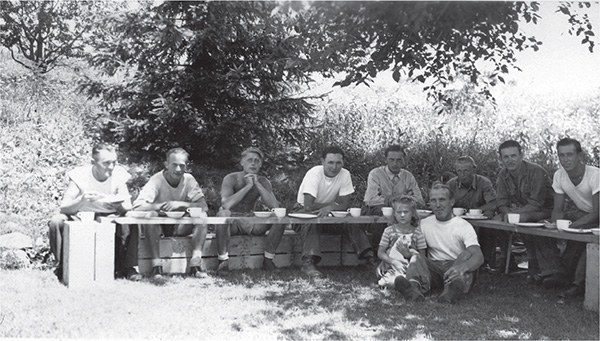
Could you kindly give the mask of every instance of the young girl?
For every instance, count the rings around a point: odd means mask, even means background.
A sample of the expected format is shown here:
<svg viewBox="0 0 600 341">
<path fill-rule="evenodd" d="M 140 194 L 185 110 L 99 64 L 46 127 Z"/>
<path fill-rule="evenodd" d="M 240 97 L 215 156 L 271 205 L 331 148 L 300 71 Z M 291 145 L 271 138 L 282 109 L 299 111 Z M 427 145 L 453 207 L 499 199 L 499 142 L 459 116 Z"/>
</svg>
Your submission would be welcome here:
<svg viewBox="0 0 600 341">
<path fill-rule="evenodd" d="M 397 276 L 405 276 L 407 267 L 412 256 L 419 253 L 417 249 L 425 249 L 426 246 L 424 238 L 419 227 L 420 220 L 416 210 L 416 205 L 412 198 L 407 196 L 403 196 L 394 200 L 392 204 L 396 224 L 389 226 L 384 231 L 379 245 L 378 254 L 378 258 L 382 261 L 377 272 L 382 275 L 378 282 L 380 287 L 394 289 L 394 281 Z"/>
</svg>

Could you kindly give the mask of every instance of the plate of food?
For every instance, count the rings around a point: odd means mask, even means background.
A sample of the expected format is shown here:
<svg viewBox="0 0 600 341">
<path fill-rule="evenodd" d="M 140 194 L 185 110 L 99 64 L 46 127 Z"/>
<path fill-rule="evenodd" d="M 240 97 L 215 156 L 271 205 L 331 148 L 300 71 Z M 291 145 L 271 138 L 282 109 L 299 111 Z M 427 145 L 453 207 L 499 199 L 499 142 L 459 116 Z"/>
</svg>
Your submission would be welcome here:
<svg viewBox="0 0 600 341">
<path fill-rule="evenodd" d="M 530 222 L 519 222 L 521 223 L 516 223 L 517 226 L 526 227 L 543 227 L 544 225 L 544 223 Z"/>
<path fill-rule="evenodd" d="M 345 217 L 350 213 L 346 211 L 332 211 L 331 213 L 334 217 L 343 218 L 341 217 Z"/>
<path fill-rule="evenodd" d="M 270 217 L 272 213 L 271 211 L 255 211 L 253 212 L 256 217 L 265 218 Z"/>
<path fill-rule="evenodd" d="M 115 204 L 124 202 L 127 198 L 126 196 L 120 195 L 108 195 L 110 196 L 106 196 L 100 199 L 98 199 L 98 202 L 104 203 L 108 203 Z"/>
<path fill-rule="evenodd" d="M 315 214 L 305 213 L 291 213 L 287 215 L 290 217 L 302 219 L 310 219 L 319 217 Z"/>
<path fill-rule="evenodd" d="M 592 233 L 592 229 L 586 229 L 568 228 L 564 228 L 559 231 L 580 234 L 587 234 Z"/>
</svg>

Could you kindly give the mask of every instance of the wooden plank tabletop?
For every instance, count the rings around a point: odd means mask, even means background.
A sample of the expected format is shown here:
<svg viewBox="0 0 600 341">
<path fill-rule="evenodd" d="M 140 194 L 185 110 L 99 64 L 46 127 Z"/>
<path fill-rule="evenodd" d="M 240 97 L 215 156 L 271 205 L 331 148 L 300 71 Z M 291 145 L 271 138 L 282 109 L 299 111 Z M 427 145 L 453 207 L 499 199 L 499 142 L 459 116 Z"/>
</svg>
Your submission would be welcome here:
<svg viewBox="0 0 600 341">
<path fill-rule="evenodd" d="M 228 224 L 236 220 L 242 220 L 249 223 L 256 224 L 352 224 L 393 223 L 393 217 L 388 218 L 380 216 L 367 216 L 353 217 L 349 215 L 343 218 L 327 217 L 306 219 L 289 217 L 278 218 L 274 216 L 266 218 L 250 217 L 214 217 L 200 218 L 184 217 L 180 218 L 158 217 L 137 218 L 131 217 L 123 217 L 113 218 L 112 221 L 119 224 L 212 224 L 217 225 Z"/>
<path fill-rule="evenodd" d="M 553 238 L 571 240 L 589 243 L 599 244 L 600 236 L 594 235 L 591 233 L 582 234 L 563 232 L 556 229 L 550 229 L 543 227 L 525 227 L 494 220 L 468 220 L 472 225 L 478 227 L 495 229 L 526 234 L 544 236 Z"/>
</svg>

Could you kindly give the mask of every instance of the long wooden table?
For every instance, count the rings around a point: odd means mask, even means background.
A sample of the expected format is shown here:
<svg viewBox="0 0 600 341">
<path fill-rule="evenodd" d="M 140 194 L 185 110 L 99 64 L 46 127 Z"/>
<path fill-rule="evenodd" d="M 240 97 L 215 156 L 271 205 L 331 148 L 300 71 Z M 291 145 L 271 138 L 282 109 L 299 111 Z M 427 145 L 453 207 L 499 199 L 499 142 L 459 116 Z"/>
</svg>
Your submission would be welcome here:
<svg viewBox="0 0 600 341">
<path fill-rule="evenodd" d="M 158 217 L 139 218 L 129 217 L 124 217 L 114 218 L 110 221 L 120 224 L 203 224 L 218 225 L 229 224 L 237 220 L 242 220 L 249 223 L 256 224 L 361 224 L 388 223 L 392 222 L 393 218 L 388 218 L 380 216 L 367 216 L 353 217 L 349 215 L 342 218 L 331 217 L 309 218 L 295 218 L 287 216 L 282 218 L 278 218 L 273 216 L 267 218 L 249 217 L 212 217 L 200 218 L 184 217 L 180 218 Z"/>
</svg>

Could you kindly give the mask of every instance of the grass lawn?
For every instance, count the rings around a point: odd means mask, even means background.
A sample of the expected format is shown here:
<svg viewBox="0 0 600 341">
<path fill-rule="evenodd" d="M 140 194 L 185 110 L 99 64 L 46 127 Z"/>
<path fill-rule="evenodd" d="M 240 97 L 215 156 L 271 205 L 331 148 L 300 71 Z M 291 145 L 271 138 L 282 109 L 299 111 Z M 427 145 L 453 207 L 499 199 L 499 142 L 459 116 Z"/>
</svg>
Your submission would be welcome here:
<svg viewBox="0 0 600 341">
<path fill-rule="evenodd" d="M 523 275 L 510 276 L 482 274 L 472 294 L 454 306 L 436 303 L 435 295 L 420 303 L 405 303 L 402 297 L 394 292 L 381 291 L 374 286 L 374 277 L 361 268 L 341 268 L 324 268 L 326 279 L 313 282 L 299 276 L 298 268 L 290 268 L 273 275 L 260 270 L 236 271 L 226 278 L 211 278 L 203 280 L 178 276 L 168 277 L 160 283 L 147 280 L 135 283 L 117 279 L 113 284 L 82 289 L 69 289 L 58 282 L 50 270 L 0 270 L 0 337 L 56 338 L 253 339 L 563 339 L 599 339 L 599 314 L 582 309 L 582 300 L 559 300 L 557 292 L 526 284 Z"/>
</svg>

